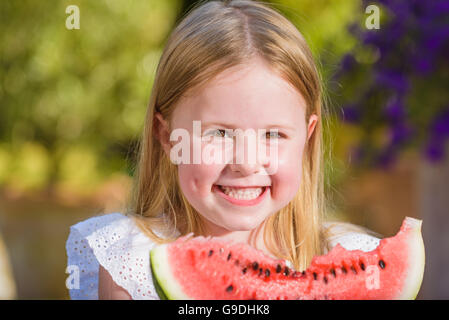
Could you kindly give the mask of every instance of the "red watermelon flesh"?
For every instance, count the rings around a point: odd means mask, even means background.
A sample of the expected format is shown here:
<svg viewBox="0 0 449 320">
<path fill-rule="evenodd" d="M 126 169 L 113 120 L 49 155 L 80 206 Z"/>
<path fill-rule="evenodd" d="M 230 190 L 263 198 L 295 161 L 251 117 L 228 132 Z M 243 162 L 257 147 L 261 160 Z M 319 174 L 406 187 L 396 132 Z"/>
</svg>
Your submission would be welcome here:
<svg viewBox="0 0 449 320">
<path fill-rule="evenodd" d="M 231 299 L 261 299 L 265 300 L 292 299 L 414 299 L 419 291 L 424 271 L 424 248 L 421 232 L 421 220 L 406 217 L 398 233 L 393 237 L 382 239 L 377 247 L 369 252 L 358 250 L 346 250 L 339 244 L 325 255 L 314 257 L 308 269 L 303 272 L 296 271 L 288 267 L 284 261 L 271 258 L 246 244 L 229 242 L 203 237 L 183 237 L 171 243 L 157 246 L 151 251 L 151 266 L 153 274 L 153 280 L 161 298 L 176 299 L 220 300 Z"/>
</svg>

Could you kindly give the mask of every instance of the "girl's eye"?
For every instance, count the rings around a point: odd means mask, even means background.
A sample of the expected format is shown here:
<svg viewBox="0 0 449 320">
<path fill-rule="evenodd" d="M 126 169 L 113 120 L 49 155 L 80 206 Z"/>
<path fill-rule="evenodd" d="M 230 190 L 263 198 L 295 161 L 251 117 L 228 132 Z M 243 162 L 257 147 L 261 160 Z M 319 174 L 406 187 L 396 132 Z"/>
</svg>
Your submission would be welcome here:
<svg viewBox="0 0 449 320">
<path fill-rule="evenodd" d="M 225 137 L 226 133 L 226 131 L 222 129 L 216 129 L 209 132 L 214 136 L 221 137 Z"/>
<path fill-rule="evenodd" d="M 278 132 L 274 131 L 270 131 L 265 134 L 267 134 L 267 138 L 282 138 L 282 135 Z"/>
<path fill-rule="evenodd" d="M 227 136 L 228 137 L 232 137 L 232 135 L 225 135 L 227 134 L 226 130 L 222 129 L 216 129 L 208 132 L 208 135 L 212 135 L 218 137 L 223 138 Z M 270 139 L 273 138 L 277 138 L 275 139 L 282 138 L 283 138 L 283 134 L 275 131 L 270 131 L 266 133 L 266 137 Z"/>
</svg>

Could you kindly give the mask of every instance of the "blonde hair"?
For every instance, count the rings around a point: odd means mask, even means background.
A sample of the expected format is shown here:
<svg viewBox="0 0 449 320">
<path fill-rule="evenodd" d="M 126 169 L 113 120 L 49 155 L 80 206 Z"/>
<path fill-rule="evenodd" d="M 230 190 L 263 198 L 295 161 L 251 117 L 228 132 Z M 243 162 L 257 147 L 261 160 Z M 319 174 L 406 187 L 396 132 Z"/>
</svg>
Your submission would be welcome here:
<svg viewBox="0 0 449 320">
<path fill-rule="evenodd" d="M 313 113 L 319 117 L 314 131 L 305 147 L 302 172 L 302 183 L 296 195 L 288 205 L 272 215 L 265 221 L 264 240 L 269 251 L 279 258 L 290 260 L 296 270 L 304 270 L 309 264 L 313 256 L 322 254 L 326 246 L 322 223 L 326 207 L 323 172 L 322 119 L 323 97 L 322 82 L 311 52 L 304 38 L 294 25 L 276 10 L 261 2 L 243 0 L 199 2 L 176 27 L 169 37 L 159 62 L 147 111 L 143 133 L 139 148 L 139 157 L 130 202 L 126 213 L 135 219 L 138 226 L 153 240 L 158 243 L 173 241 L 176 236 L 175 232 L 178 226 L 181 234 L 203 235 L 204 231 L 199 214 L 187 201 L 180 189 L 176 166 L 172 163 L 154 134 L 155 112 L 160 112 L 169 123 L 177 103 L 188 91 L 198 87 L 230 67 L 244 64 L 253 57 L 259 56 L 297 89 L 306 101 L 306 124 Z M 155 230 L 168 230 L 167 237 L 159 236 Z"/>
</svg>

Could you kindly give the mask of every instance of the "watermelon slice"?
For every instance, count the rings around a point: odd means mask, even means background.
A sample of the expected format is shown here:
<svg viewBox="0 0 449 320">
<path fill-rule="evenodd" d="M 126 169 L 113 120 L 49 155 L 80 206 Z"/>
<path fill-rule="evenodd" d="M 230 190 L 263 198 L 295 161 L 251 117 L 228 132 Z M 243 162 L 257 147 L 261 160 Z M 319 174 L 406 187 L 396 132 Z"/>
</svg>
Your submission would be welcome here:
<svg viewBox="0 0 449 320">
<path fill-rule="evenodd" d="M 211 238 L 184 236 L 171 243 L 157 246 L 151 251 L 151 266 L 156 289 L 162 299 L 197 299 L 201 300 L 250 299 L 354 299 L 415 299 L 420 288 L 424 270 L 424 246 L 421 234 L 421 220 L 406 217 L 399 231 L 394 237 L 382 239 L 378 247 L 369 252 L 358 250 L 347 250 L 338 244 L 325 255 L 314 257 L 308 269 L 302 272 L 296 271 L 288 267 L 284 260 L 276 260 L 245 244 L 221 241 Z"/>
</svg>

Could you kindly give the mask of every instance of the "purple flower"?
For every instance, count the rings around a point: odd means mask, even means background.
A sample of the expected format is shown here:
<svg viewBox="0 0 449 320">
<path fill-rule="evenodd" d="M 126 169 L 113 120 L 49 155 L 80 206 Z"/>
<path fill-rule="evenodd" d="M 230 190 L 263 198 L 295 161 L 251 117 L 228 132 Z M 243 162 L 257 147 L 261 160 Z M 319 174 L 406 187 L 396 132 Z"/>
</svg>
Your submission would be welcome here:
<svg viewBox="0 0 449 320">
<path fill-rule="evenodd" d="M 429 51 L 438 51 L 441 47 L 449 38 L 449 27 L 445 27 L 447 28 L 441 28 L 437 30 L 435 30 L 425 38 L 425 40 L 423 44 L 425 48 Z"/>
<path fill-rule="evenodd" d="M 442 0 L 435 3 L 435 11 L 441 13 L 439 14 L 449 13 L 449 1 L 445 0 Z"/>
<path fill-rule="evenodd" d="M 431 59 L 427 56 L 421 56 L 423 57 L 418 57 L 416 60 L 413 64 L 413 66 L 415 70 L 419 75 L 424 75 L 422 76 L 429 74 L 434 68 L 434 64 L 433 64 Z"/>
<path fill-rule="evenodd" d="M 366 45 L 378 48 L 381 57 L 372 64 L 361 69 L 353 65 L 353 52 L 346 54 L 341 61 L 343 79 L 349 81 L 355 95 L 353 101 L 345 101 L 342 110 L 343 119 L 348 122 L 357 123 L 363 131 L 360 146 L 372 136 L 373 130 L 386 126 L 389 132 L 388 143 L 380 148 L 371 145 L 368 151 L 362 148 L 353 150 L 354 159 L 363 158 L 385 167 L 393 162 L 400 150 L 408 146 L 414 146 L 416 142 L 422 143 L 422 138 L 428 139 L 419 147 L 428 158 L 434 161 L 441 160 L 445 155 L 445 147 L 449 142 L 449 106 L 442 112 L 434 112 L 440 108 L 435 103 L 447 96 L 447 71 L 449 67 L 449 26 L 448 22 L 449 0 L 379 0 L 374 2 L 363 0 L 362 5 L 378 4 L 382 6 L 382 15 L 387 14 L 379 30 L 367 30 L 360 27 L 360 23 L 352 24 L 348 30 L 360 41 L 355 51 Z M 426 108 L 420 107 L 426 102 Z"/>
<path fill-rule="evenodd" d="M 445 156 L 444 143 L 433 141 L 431 141 L 426 147 L 425 152 L 426 158 L 432 162 L 437 162 L 441 161 L 444 157 Z"/>
<path fill-rule="evenodd" d="M 352 105 L 347 105 L 342 107 L 342 112 L 343 120 L 346 122 L 350 123 L 354 123 L 358 122 L 361 118 L 361 116 L 359 108 L 354 104 L 350 104 Z"/>
<path fill-rule="evenodd" d="M 403 74 L 393 70 L 383 70 L 379 72 L 378 72 L 375 79 L 378 84 L 383 86 L 397 93 L 402 94 L 408 89 L 408 82 L 404 75 Z"/>
<path fill-rule="evenodd" d="M 411 137 L 413 136 L 414 132 L 413 128 L 410 125 L 400 122 L 396 124 L 391 128 L 390 137 L 390 141 L 391 145 L 396 146 L 398 146 L 410 140 Z"/>
<path fill-rule="evenodd" d="M 449 109 L 447 109 L 435 117 L 434 121 L 431 127 L 432 135 L 436 137 L 449 137 Z"/>
<path fill-rule="evenodd" d="M 354 67 L 356 63 L 355 59 L 353 55 L 348 53 L 349 54 L 345 54 L 341 62 L 341 65 L 342 71 L 350 71 Z"/>
<path fill-rule="evenodd" d="M 403 102 L 396 98 L 389 100 L 384 110 L 385 114 L 389 120 L 395 123 L 399 122 L 405 115 L 405 112 Z"/>
</svg>

